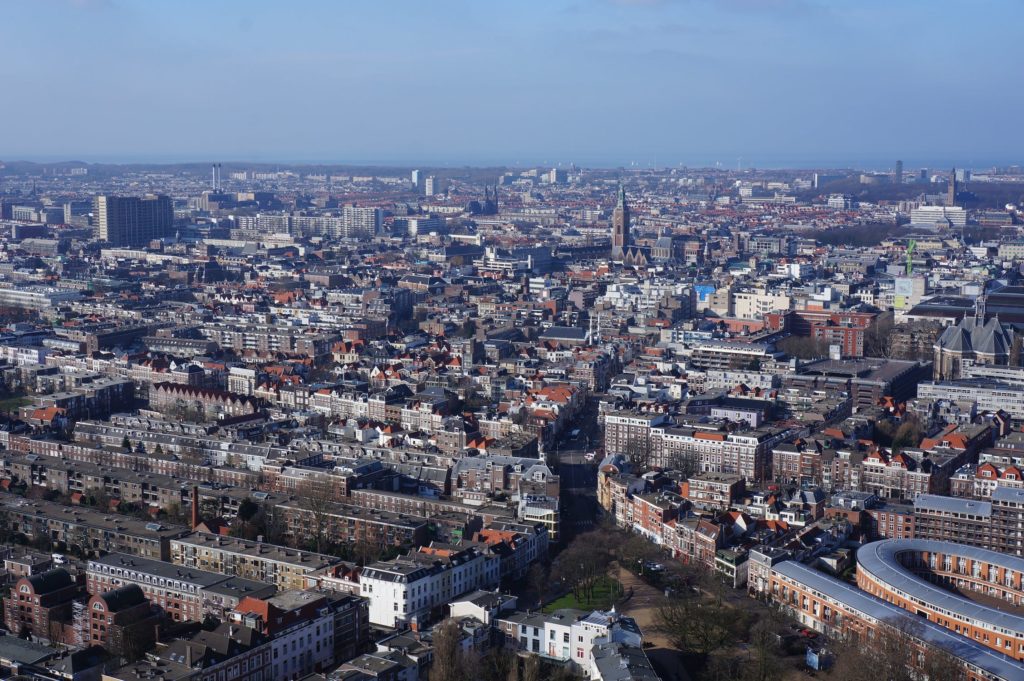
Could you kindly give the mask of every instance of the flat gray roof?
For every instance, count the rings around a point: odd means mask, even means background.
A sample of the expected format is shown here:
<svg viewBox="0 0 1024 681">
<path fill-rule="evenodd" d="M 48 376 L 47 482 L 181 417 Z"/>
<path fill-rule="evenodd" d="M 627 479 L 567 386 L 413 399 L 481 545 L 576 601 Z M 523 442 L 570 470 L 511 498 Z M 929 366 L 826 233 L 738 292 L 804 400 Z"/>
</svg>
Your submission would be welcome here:
<svg viewBox="0 0 1024 681">
<path fill-rule="evenodd" d="M 990 502 L 928 494 L 920 494 L 914 501 L 915 511 L 922 509 L 950 513 L 957 513 L 975 516 L 991 516 L 993 506 Z"/>
<path fill-rule="evenodd" d="M 898 590 L 910 597 L 935 606 L 973 621 L 1008 630 L 1019 636 L 1024 636 L 1024 617 L 983 605 L 952 593 L 921 578 L 903 566 L 898 559 L 899 554 L 927 552 L 966 558 L 993 564 L 1024 574 L 1024 559 L 980 548 L 936 540 L 910 539 L 906 540 L 885 540 L 868 544 L 860 548 L 857 553 L 858 571 L 863 570 L 880 581 Z"/>
<path fill-rule="evenodd" d="M 926 620 L 915 616 L 897 606 L 888 603 L 844 582 L 819 572 L 796 561 L 789 560 L 776 564 L 773 570 L 794 581 L 829 597 L 849 608 L 876 620 L 894 622 L 911 619 L 920 626 L 919 637 L 926 642 L 936 646 L 1003 681 L 1024 681 L 1024 667 L 1011 658 Z"/>
<path fill-rule="evenodd" d="M 997 486 L 992 493 L 992 499 L 996 501 L 1024 504 L 1024 489 L 1013 488 L 1004 486 Z"/>
</svg>

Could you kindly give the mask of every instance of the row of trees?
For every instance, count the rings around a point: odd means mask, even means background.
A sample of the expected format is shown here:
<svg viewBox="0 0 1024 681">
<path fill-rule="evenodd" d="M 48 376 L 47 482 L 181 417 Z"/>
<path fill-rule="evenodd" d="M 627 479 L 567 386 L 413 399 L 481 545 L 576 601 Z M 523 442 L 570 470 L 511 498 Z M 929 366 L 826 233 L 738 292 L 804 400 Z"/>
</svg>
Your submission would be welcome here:
<svg viewBox="0 0 1024 681">
<path fill-rule="evenodd" d="M 655 464 L 661 465 L 670 470 L 681 472 L 683 476 L 687 478 L 699 472 L 699 465 L 698 458 L 695 454 L 678 451 L 669 453 L 664 459 L 655 460 L 655 447 L 648 436 L 647 438 L 633 438 L 626 442 L 622 454 L 634 473 L 641 473 L 648 470 Z"/>
<path fill-rule="evenodd" d="M 832 650 L 835 654 L 835 663 L 829 677 L 835 681 L 861 681 L 868 672 L 872 677 L 889 681 L 917 681 L 924 678 L 946 681 L 966 681 L 967 677 L 963 664 L 951 654 L 934 646 L 921 646 L 923 624 L 911 618 L 903 618 L 896 622 L 889 622 L 884 634 L 869 636 L 850 636 L 832 642 Z"/>
</svg>

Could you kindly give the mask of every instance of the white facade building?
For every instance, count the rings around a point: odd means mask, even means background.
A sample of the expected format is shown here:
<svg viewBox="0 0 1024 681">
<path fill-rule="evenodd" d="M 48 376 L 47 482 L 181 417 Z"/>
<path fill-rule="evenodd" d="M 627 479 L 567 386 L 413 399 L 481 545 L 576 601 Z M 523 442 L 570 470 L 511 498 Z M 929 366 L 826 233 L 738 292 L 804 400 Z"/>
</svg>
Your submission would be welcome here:
<svg viewBox="0 0 1024 681">
<path fill-rule="evenodd" d="M 462 548 L 436 544 L 392 561 L 380 561 L 367 566 L 360 575 L 361 595 L 369 600 L 369 621 L 380 626 L 399 628 L 415 623 L 421 625 L 433 616 L 432 611 L 471 591 L 498 587 L 500 580 L 500 558 L 480 551 L 475 547 Z"/>
</svg>

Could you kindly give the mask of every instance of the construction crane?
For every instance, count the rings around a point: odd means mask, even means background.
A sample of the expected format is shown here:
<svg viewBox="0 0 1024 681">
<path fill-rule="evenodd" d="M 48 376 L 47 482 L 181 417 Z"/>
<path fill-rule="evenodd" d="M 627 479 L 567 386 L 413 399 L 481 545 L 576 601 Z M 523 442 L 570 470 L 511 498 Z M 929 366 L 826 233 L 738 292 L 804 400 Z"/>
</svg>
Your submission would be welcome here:
<svg viewBox="0 0 1024 681">
<path fill-rule="evenodd" d="M 916 240 L 910 240 L 907 246 L 906 253 L 906 276 L 910 277 L 912 273 L 913 265 L 912 259 L 912 255 L 916 247 Z"/>
</svg>

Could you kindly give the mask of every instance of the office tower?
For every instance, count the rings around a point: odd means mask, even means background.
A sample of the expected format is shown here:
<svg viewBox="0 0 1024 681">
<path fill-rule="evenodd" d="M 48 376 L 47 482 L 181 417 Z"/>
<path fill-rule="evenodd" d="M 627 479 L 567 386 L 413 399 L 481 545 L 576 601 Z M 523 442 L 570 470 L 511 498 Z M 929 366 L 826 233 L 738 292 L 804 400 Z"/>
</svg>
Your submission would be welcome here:
<svg viewBox="0 0 1024 681">
<path fill-rule="evenodd" d="M 928 178 L 928 168 L 921 168 L 919 174 L 919 180 L 923 182 L 927 182 Z"/>
<path fill-rule="evenodd" d="M 902 160 L 897 160 L 895 168 L 895 172 L 894 179 L 895 184 L 903 184 L 903 164 Z"/>
<path fill-rule="evenodd" d="M 612 216 L 612 250 L 611 255 L 613 260 L 622 260 L 625 250 L 629 246 L 630 238 L 630 215 L 628 206 L 625 195 L 624 188 L 620 184 L 618 195 L 618 200 Z"/>
<path fill-rule="evenodd" d="M 957 183 L 955 167 L 950 173 L 947 191 L 946 205 L 951 207 L 956 205 Z"/>
<path fill-rule="evenodd" d="M 147 195 L 143 197 L 123 197 L 102 195 L 95 198 L 94 209 L 99 239 L 115 246 L 139 246 L 147 244 L 151 240 L 173 235 L 174 222 L 173 205 L 170 197 L 162 195 Z"/>
<path fill-rule="evenodd" d="M 417 191 L 420 187 L 421 177 L 421 171 L 417 169 L 411 171 L 411 178 L 412 188 Z"/>
</svg>

